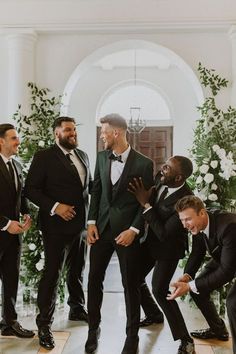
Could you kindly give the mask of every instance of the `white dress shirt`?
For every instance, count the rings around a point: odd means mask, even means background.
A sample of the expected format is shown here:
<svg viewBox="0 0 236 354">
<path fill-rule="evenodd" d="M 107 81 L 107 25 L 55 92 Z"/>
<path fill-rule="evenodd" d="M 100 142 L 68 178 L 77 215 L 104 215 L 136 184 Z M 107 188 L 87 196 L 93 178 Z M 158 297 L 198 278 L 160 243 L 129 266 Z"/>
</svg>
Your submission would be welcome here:
<svg viewBox="0 0 236 354">
<path fill-rule="evenodd" d="M 62 146 L 57 143 L 56 143 L 59 148 L 61 149 L 64 154 L 65 155 L 70 154 L 71 161 L 72 161 L 75 166 L 77 170 L 81 180 L 82 186 L 84 186 L 86 176 L 86 172 L 83 164 L 80 160 L 76 155 L 74 151 L 75 150 L 66 151 Z M 56 208 L 59 204 L 59 202 L 56 202 L 51 210 L 50 214 L 51 216 L 55 215 L 55 210 Z"/>
</svg>

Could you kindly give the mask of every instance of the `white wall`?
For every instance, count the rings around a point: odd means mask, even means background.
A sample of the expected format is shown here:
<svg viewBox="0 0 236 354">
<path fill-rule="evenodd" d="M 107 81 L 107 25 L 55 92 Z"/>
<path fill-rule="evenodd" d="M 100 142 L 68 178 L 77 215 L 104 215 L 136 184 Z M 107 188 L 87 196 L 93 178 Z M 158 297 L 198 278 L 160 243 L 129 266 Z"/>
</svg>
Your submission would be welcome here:
<svg viewBox="0 0 236 354">
<path fill-rule="evenodd" d="M 145 12 L 145 26 L 133 21 L 134 29 L 124 27 L 121 20 L 118 20 L 118 13 L 113 12 L 117 22 L 115 30 L 111 17 L 105 28 L 105 17 L 99 25 L 99 20 L 89 25 L 89 11 L 85 20 L 87 30 L 82 30 L 81 23 L 72 22 L 70 29 L 65 15 L 65 21 L 66 25 L 62 25 L 62 16 L 63 1 L 60 3 L 57 25 L 51 21 L 48 13 L 44 20 L 39 11 L 40 21 L 34 23 L 34 18 L 38 15 L 33 13 L 30 25 L 30 15 L 25 12 L 25 21 L 37 32 L 35 72 L 35 81 L 39 86 L 50 88 L 55 95 L 62 93 L 76 68 L 88 58 L 105 46 L 112 45 L 118 41 L 135 40 L 141 40 L 161 46 L 170 50 L 182 59 L 197 76 L 198 61 L 209 68 L 214 68 L 216 72 L 230 80 L 232 76 L 231 63 L 232 54 L 230 40 L 228 34 L 231 12 L 227 10 L 227 22 L 216 23 L 217 15 L 213 10 L 215 25 L 211 27 L 211 20 L 207 26 L 207 19 L 204 13 L 204 26 L 200 26 L 200 14 L 198 14 L 198 25 L 191 25 L 186 11 L 181 19 L 180 12 L 176 13 L 178 23 L 174 31 L 171 21 L 165 23 L 161 29 L 153 21 L 156 15 L 149 13 L 150 17 Z M 128 78 L 123 68 L 122 73 L 117 71 L 112 74 L 108 72 L 100 72 L 91 66 L 94 60 L 86 66 L 88 72 L 84 69 L 80 78 L 75 87 L 68 109 L 69 114 L 78 118 L 83 124 L 79 128 L 80 147 L 88 152 L 94 166 L 95 157 L 95 115 L 98 102 L 106 90 L 118 80 Z M 183 71 L 171 69 L 167 72 L 162 71 L 155 77 L 150 73 L 145 73 L 145 79 L 155 82 L 168 98 L 174 122 L 174 153 L 187 153 L 187 149 L 191 146 L 191 136 L 194 122 L 197 117 L 196 107 L 199 103 L 190 81 Z M 7 27 L 5 22 L 0 14 L 0 29 L 4 27 L 0 37 L 0 122 L 6 121 L 7 108 L 8 66 L 7 46 L 5 40 L 8 30 L 17 31 L 17 27 L 22 19 L 21 15 L 17 18 L 12 16 Z M 225 107 L 229 105 L 231 90 L 230 87 L 220 95 L 219 102 L 220 106 Z M 0 9 L 3 2 L 5 9 L 10 5 L 0 0 Z M 43 25 L 43 20 L 48 21 L 48 27 Z M 220 7 L 222 14 L 226 11 L 225 7 Z M 15 21 L 16 28 L 12 27 L 11 21 Z M 158 2 L 164 12 L 163 2 Z M 70 9 L 70 16 L 72 16 L 72 10 L 75 3 Z M 125 13 L 126 26 L 129 22 Z M 139 12 L 142 10 L 136 10 L 135 17 Z M 174 18 L 174 11 L 169 18 Z M 85 1 L 79 4 L 85 6 Z M 105 14 L 108 19 L 108 9 Z M 49 9 L 53 2 L 52 0 L 49 5 Z M 96 26 L 101 29 L 96 31 Z M 96 6 L 101 2 L 97 1 Z"/>
</svg>

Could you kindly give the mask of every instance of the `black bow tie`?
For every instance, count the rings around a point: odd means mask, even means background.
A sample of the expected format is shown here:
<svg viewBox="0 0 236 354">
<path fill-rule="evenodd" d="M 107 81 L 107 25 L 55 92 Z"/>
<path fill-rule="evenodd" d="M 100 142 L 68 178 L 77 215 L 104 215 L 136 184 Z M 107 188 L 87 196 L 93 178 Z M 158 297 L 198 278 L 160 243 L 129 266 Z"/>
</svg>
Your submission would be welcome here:
<svg viewBox="0 0 236 354">
<path fill-rule="evenodd" d="M 112 153 L 109 157 L 111 160 L 118 161 L 122 163 L 123 163 L 121 155 L 115 155 Z"/>
</svg>

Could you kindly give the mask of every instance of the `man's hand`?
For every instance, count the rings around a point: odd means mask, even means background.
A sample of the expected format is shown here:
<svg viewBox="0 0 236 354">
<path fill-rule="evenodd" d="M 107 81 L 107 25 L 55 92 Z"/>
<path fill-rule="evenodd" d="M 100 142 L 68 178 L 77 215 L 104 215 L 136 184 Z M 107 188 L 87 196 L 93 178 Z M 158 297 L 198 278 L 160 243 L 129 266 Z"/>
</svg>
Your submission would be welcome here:
<svg viewBox="0 0 236 354">
<path fill-rule="evenodd" d="M 177 281 L 179 282 L 183 282 L 187 283 L 192 280 L 191 276 L 188 274 L 186 273 L 184 274 L 180 277 L 179 277 Z"/>
<path fill-rule="evenodd" d="M 174 300 L 174 299 L 183 295 L 190 291 L 190 287 L 188 283 L 184 282 L 178 282 L 177 280 L 177 282 L 170 284 L 170 286 L 175 288 L 173 292 L 172 293 L 167 295 L 167 300 Z"/>
<path fill-rule="evenodd" d="M 138 178 L 134 178 L 132 182 L 129 183 L 128 191 L 135 195 L 136 198 L 139 203 L 143 206 L 147 203 L 148 203 L 152 194 L 152 192 L 155 187 L 156 186 L 152 186 L 149 190 L 146 190 L 143 184 L 142 178 L 140 177 Z"/>
<path fill-rule="evenodd" d="M 74 206 L 72 206 L 65 204 L 59 203 L 56 208 L 55 210 L 55 214 L 56 214 L 66 221 L 70 221 L 71 220 L 75 217 L 76 213 L 74 209 Z"/>
<path fill-rule="evenodd" d="M 8 225 L 7 231 L 11 234 L 16 234 L 16 235 L 24 232 L 25 231 L 23 225 L 18 221 L 12 220 L 10 223 L 9 227 Z"/>
<path fill-rule="evenodd" d="M 93 245 L 99 238 L 98 230 L 96 225 L 92 224 L 90 224 L 89 226 L 88 224 L 87 233 L 87 242 L 89 245 Z"/>
<path fill-rule="evenodd" d="M 127 247 L 127 246 L 131 245 L 135 238 L 137 234 L 134 230 L 130 229 L 129 229 L 120 233 L 115 239 L 116 243 L 119 245 Z"/>
<path fill-rule="evenodd" d="M 23 216 L 23 222 L 22 227 L 23 225 L 23 229 L 24 233 L 25 231 L 29 231 L 27 230 L 31 227 L 32 221 L 32 220 L 30 216 L 31 215 L 25 214 Z"/>
</svg>

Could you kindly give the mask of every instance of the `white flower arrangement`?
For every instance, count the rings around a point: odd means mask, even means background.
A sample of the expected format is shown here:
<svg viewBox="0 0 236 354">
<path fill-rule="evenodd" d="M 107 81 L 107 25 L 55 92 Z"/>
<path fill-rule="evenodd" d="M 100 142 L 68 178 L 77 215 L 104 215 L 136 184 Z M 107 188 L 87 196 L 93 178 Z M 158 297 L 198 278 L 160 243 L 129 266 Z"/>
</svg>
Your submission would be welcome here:
<svg viewBox="0 0 236 354">
<path fill-rule="evenodd" d="M 208 70 L 199 65 L 199 71 L 201 74 L 202 83 L 205 87 L 210 88 L 212 96 L 206 98 L 202 106 L 198 108 L 201 116 L 196 125 L 193 145 L 191 151 L 192 158 L 194 165 L 193 177 L 189 180 L 193 185 L 194 192 L 205 202 L 208 207 L 212 206 L 223 209 L 232 209 L 232 206 L 236 206 L 236 114 L 236 110 L 231 107 L 225 112 L 217 108 L 215 97 L 220 89 L 227 86 L 227 81 L 214 74 L 214 70 Z"/>
</svg>

